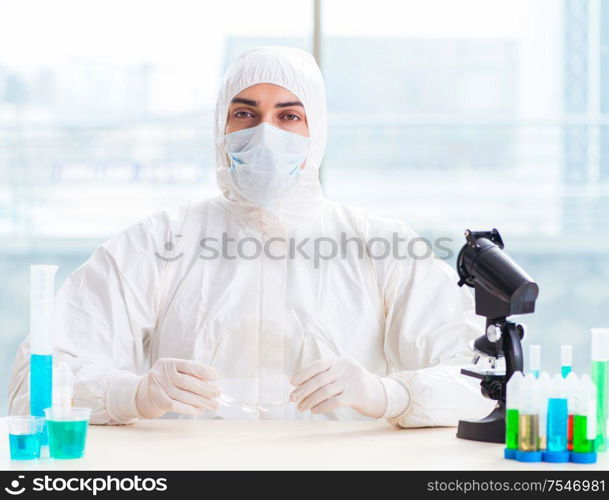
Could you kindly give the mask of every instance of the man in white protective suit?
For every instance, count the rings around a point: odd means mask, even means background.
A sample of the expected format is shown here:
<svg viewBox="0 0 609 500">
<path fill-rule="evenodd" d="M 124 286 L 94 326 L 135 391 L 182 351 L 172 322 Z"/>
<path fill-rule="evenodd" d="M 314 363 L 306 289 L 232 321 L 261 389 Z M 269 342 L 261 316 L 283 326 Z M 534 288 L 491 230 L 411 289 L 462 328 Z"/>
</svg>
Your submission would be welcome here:
<svg viewBox="0 0 609 500">
<path fill-rule="evenodd" d="M 214 198 L 189 202 L 172 211 L 162 211 L 140 221 L 100 246 L 65 282 L 56 295 L 54 345 L 56 362 L 66 361 L 75 376 L 73 405 L 91 407 L 93 424 L 129 424 L 140 418 L 314 419 L 385 419 L 395 427 L 452 426 L 462 417 L 482 417 L 490 411 L 494 403 L 483 398 L 477 382 L 458 373 L 471 357 L 467 342 L 481 334 L 470 293 L 458 287 L 456 274 L 444 261 L 416 250 L 417 235 L 404 222 L 374 217 L 365 211 L 326 200 L 320 187 L 319 170 L 326 145 L 326 105 L 323 78 L 311 54 L 288 47 L 263 47 L 243 53 L 228 69 L 220 86 L 215 115 L 216 176 L 222 194 Z M 14 363 L 9 397 L 10 413 L 28 413 L 29 337 L 21 344 Z"/>
</svg>

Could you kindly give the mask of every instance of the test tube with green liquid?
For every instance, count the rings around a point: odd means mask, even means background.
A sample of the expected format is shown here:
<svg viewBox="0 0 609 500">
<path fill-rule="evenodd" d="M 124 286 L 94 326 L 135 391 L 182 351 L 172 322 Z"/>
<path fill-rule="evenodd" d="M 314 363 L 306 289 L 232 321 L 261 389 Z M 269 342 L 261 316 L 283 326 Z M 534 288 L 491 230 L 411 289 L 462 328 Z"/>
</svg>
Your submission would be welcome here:
<svg viewBox="0 0 609 500">
<path fill-rule="evenodd" d="M 609 383 L 609 328 L 593 328 L 591 342 L 591 358 L 592 364 L 591 368 L 592 380 L 596 387 L 597 395 L 596 432 L 595 448 L 597 452 L 603 452 L 607 451 L 607 424 L 609 405 L 608 399 Z"/>
<path fill-rule="evenodd" d="M 577 394 L 573 428 L 573 448 L 571 454 L 571 461 L 582 463 L 592 463 L 596 462 L 595 444 L 597 433 L 596 425 L 597 419 L 597 409 L 596 405 L 597 401 L 596 387 L 588 375 L 584 375 L 579 381 Z"/>
<path fill-rule="evenodd" d="M 596 438 L 596 387 L 588 375 L 584 375 L 581 380 L 579 385 L 580 387 L 578 392 L 576 412 L 574 416 L 574 428 L 573 451 L 583 453 L 593 452 Z"/>
<path fill-rule="evenodd" d="M 519 396 L 520 386 L 524 377 L 521 371 L 517 371 L 511 376 L 506 385 L 506 448 L 504 454 L 505 458 L 513 459 L 518 449 L 519 423 Z"/>
<path fill-rule="evenodd" d="M 568 403 L 568 428 L 567 435 L 568 445 L 568 450 L 573 450 L 574 417 L 577 407 L 577 402 L 580 389 L 580 382 L 576 374 L 571 371 L 566 378 Z"/>
</svg>

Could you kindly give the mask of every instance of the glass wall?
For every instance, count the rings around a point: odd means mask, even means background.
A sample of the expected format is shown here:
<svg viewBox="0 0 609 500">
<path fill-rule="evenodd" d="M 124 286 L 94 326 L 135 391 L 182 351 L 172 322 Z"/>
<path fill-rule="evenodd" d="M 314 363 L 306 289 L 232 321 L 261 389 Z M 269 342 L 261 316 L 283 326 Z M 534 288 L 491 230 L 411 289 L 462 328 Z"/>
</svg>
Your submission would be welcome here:
<svg viewBox="0 0 609 500">
<path fill-rule="evenodd" d="M 539 282 L 541 291 L 536 314 L 521 318 L 529 327 L 528 340 L 545 346 L 544 367 L 554 369 L 561 343 L 574 343 L 576 365 L 584 368 L 588 348 L 586 331 L 593 326 L 609 323 L 609 0 L 451 0 L 354 2 L 333 0 L 323 2 L 321 60 L 328 93 L 330 137 L 321 179 L 328 197 L 406 221 L 424 237 L 451 237 L 453 254 L 463 245 L 463 229 L 500 229 L 508 252 Z M 212 120 L 216 89 L 224 69 L 242 50 L 262 44 L 280 44 L 312 49 L 313 1 L 281 1 L 171 2 L 103 2 L 0 0 L 0 251 L 0 329 L 2 336 L 0 355 L 0 414 L 6 411 L 6 386 L 15 349 L 28 330 L 28 269 L 31 262 L 60 264 L 59 282 L 86 260 L 96 246 L 142 216 L 192 199 L 215 195 Z"/>
<path fill-rule="evenodd" d="M 542 0 L 490 1 L 484 0 L 409 2 L 375 1 L 373 9 L 348 11 L 349 1 L 325 2 L 323 61 L 332 120 L 324 177 L 327 195 L 405 220 L 427 237 L 451 236 L 455 253 L 464 242 L 463 229 L 499 229 L 508 251 L 540 284 L 536 314 L 520 318 L 528 327 L 527 342 L 544 345 L 543 366 L 552 371 L 559 365 L 559 345 L 574 344 L 576 366 L 585 368 L 589 359 L 588 328 L 609 323 L 609 0 Z"/>
<path fill-rule="evenodd" d="M 0 0 L 0 277 L 0 346 L 0 415 L 6 412 L 8 378 L 17 346 L 29 331 L 29 265 L 35 263 L 59 264 L 58 285 L 91 255 L 98 245 L 128 225 L 153 212 L 181 204 L 187 200 L 218 195 L 215 177 L 212 126 L 217 88 L 235 40 L 253 39 L 240 45 L 247 49 L 262 43 L 309 47 L 313 17 L 311 0 L 291 1 L 289 11 L 280 0 L 211 2 L 180 0 L 165 2 L 103 0 L 86 2 L 77 0 Z"/>
</svg>

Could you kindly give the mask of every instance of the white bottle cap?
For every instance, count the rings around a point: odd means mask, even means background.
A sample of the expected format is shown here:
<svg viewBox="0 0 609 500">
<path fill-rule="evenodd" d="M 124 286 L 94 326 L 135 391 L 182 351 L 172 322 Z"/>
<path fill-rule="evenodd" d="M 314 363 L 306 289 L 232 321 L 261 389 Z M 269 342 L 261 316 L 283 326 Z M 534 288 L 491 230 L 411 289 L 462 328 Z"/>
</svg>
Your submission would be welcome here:
<svg viewBox="0 0 609 500">
<path fill-rule="evenodd" d="M 32 265 L 30 268 L 30 329 L 31 354 L 48 355 L 52 355 L 52 331 L 54 319 L 53 315 L 54 295 L 54 278 L 58 267 L 53 265 Z"/>
<path fill-rule="evenodd" d="M 541 345 L 529 345 L 529 369 L 531 372 L 540 370 L 541 360 Z"/>
<path fill-rule="evenodd" d="M 597 393 L 595 385 L 587 374 L 584 374 L 579 381 L 579 388 L 577 402 L 576 414 L 588 417 L 587 418 L 587 439 L 592 440 L 596 439 L 596 431 Z"/>
<path fill-rule="evenodd" d="M 550 398 L 554 398 L 567 399 L 567 390 L 566 379 L 559 374 L 555 374 L 551 379 L 551 383 L 548 395 Z"/>
<path fill-rule="evenodd" d="M 592 361 L 609 361 L 609 328 L 591 328 L 591 357 Z"/>
<path fill-rule="evenodd" d="M 539 410 L 538 433 L 539 436 L 546 436 L 547 424 L 548 400 L 552 385 L 552 380 L 548 373 L 544 371 L 540 375 L 538 380 L 539 384 Z"/>
<path fill-rule="evenodd" d="M 530 373 L 525 376 L 520 388 L 520 406 L 519 410 L 521 414 L 525 414 L 534 415 L 539 413 L 540 385 L 539 380 L 532 374 Z"/>
<path fill-rule="evenodd" d="M 573 349 L 571 345 L 562 345 L 561 348 L 561 366 L 567 366 L 571 367 L 572 365 L 572 359 Z"/>
<path fill-rule="evenodd" d="M 570 372 L 565 379 L 567 387 L 568 409 L 568 414 L 575 414 L 577 406 L 577 402 L 578 394 L 580 383 L 577 374 L 574 372 Z"/>
<path fill-rule="evenodd" d="M 520 387 L 524 379 L 523 372 L 517 371 L 512 374 L 506 385 L 506 408 L 511 409 L 518 409 L 520 404 L 519 400 L 520 396 Z"/>
</svg>

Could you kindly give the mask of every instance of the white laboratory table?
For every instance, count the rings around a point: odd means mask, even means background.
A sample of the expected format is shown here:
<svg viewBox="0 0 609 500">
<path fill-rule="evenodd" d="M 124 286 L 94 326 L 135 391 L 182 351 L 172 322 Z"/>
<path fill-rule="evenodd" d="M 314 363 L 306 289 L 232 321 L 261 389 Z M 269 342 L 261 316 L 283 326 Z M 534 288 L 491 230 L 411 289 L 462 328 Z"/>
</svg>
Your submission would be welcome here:
<svg viewBox="0 0 609 500">
<path fill-rule="evenodd" d="M 503 445 L 469 441 L 456 438 L 456 428 L 395 429 L 383 421 L 237 421 L 215 420 L 142 420 L 128 426 L 89 426 L 86 457 L 76 460 L 41 459 L 34 461 L 10 461 L 9 456 L 6 420 L 0 419 L 0 465 L 2 469 L 21 470 L 206 470 L 236 469 L 257 470 L 271 469 L 324 470 L 400 469 L 471 470 L 609 470 L 609 457 L 607 453 L 599 454 L 599 463 L 592 465 L 538 463 L 525 464 L 503 459 Z"/>
</svg>

